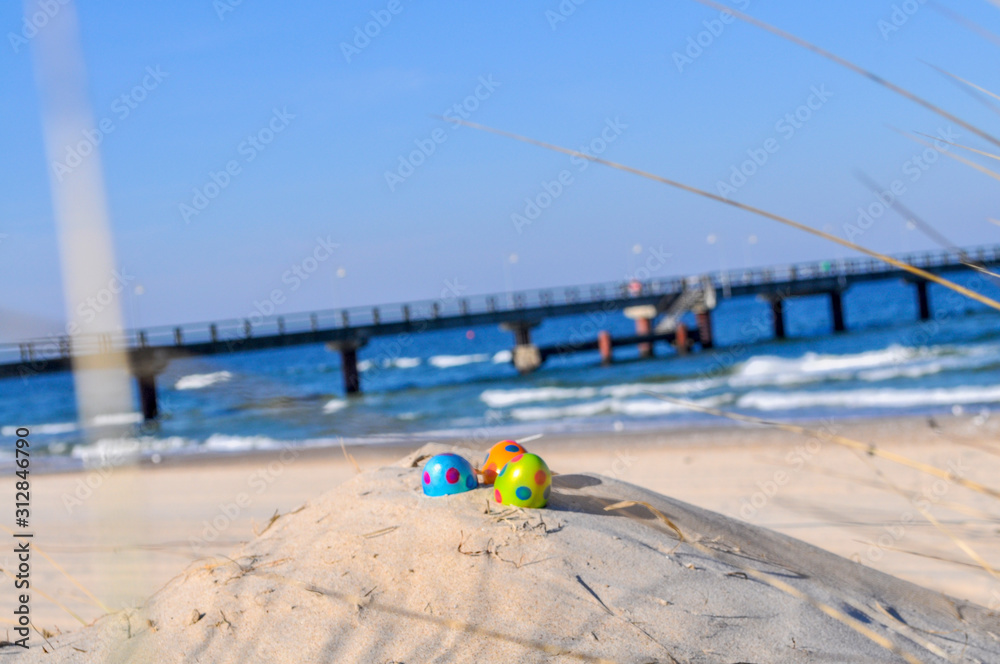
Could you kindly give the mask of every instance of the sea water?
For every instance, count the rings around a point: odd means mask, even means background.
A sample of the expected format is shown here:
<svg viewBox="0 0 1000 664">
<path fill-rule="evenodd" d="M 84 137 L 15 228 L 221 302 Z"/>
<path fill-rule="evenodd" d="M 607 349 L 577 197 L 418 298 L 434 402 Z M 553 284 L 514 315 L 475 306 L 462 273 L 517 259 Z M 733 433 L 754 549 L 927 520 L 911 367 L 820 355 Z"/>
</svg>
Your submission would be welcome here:
<svg viewBox="0 0 1000 664">
<path fill-rule="evenodd" d="M 127 444 L 147 456 L 273 449 L 288 445 L 321 445 L 472 438 L 486 443 L 541 433 L 631 430 L 711 424 L 719 420 L 656 397 L 662 395 L 770 419 L 803 420 L 965 412 L 985 418 L 1000 405 L 1000 313 L 937 285 L 930 286 L 933 319 L 919 322 L 914 287 L 895 280 L 854 286 L 843 296 L 848 332 L 834 335 L 827 296 L 794 298 L 785 302 L 787 340 L 773 340 L 769 304 L 752 297 L 722 299 L 713 314 L 715 349 L 679 357 L 667 344 L 655 344 L 656 358 L 639 359 L 637 347 L 615 348 L 613 365 L 601 366 L 597 351 L 550 357 L 536 373 L 522 376 L 511 365 L 512 334 L 491 326 L 376 338 L 358 352 L 363 394 L 344 396 L 338 354 L 320 345 L 174 360 L 157 380 L 161 417 L 154 425 L 143 425 L 134 413 L 107 416 L 86 440 L 77 421 L 70 373 L 0 380 L 0 463 L 9 462 L 16 427 L 29 426 L 35 454 L 48 455 L 50 463 L 85 459 L 112 443 Z M 633 322 L 615 312 L 549 319 L 531 333 L 536 344 L 545 346 L 592 338 L 603 328 L 615 335 L 635 334 Z M 958 278 L 993 298 L 1000 297 L 1000 288 L 989 278 L 966 275 Z"/>
</svg>

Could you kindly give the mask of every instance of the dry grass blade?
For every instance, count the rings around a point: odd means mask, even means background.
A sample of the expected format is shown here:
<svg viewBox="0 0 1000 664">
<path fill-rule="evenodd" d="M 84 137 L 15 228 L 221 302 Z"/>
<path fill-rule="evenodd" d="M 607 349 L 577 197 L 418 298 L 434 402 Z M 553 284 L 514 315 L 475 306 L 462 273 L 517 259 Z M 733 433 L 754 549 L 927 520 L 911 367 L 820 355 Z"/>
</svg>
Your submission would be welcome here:
<svg viewBox="0 0 1000 664">
<path fill-rule="evenodd" d="M 360 474 L 362 470 L 360 466 L 352 455 L 346 450 L 346 446 L 342 437 L 340 440 L 340 445 L 343 453 L 346 459 L 352 464 L 354 468 L 356 473 Z"/>
<path fill-rule="evenodd" d="M 954 11 L 936 2 L 932 2 L 928 5 L 943 14 L 960 25 L 984 38 L 995 45 L 1000 46 L 1000 36 L 998 36 L 977 23 Z"/>
<path fill-rule="evenodd" d="M 873 445 L 821 430 L 724 411 L 683 400 L 648 391 L 646 393 L 652 397 L 694 410 L 732 420 L 758 424 L 794 433 L 813 436 L 821 440 L 829 442 L 873 456 L 881 458 L 957 484 L 976 492 L 1000 499 L 1000 491 L 956 475 L 950 471 L 891 452 L 884 450 Z"/>
<path fill-rule="evenodd" d="M 833 235 L 787 218 L 755 207 L 727 199 L 719 195 L 654 174 L 585 153 L 483 125 L 459 119 L 434 116 L 438 119 L 491 133 L 584 159 L 630 173 L 746 211 L 811 234 L 872 257 L 905 271 L 941 285 L 992 308 L 1000 311 L 1000 303 L 994 300 L 937 275 L 886 255 L 879 253 Z"/>
<path fill-rule="evenodd" d="M 969 268 L 992 277 L 1000 279 L 999 275 L 980 265 L 970 262 L 963 251 L 934 228 L 908 208 L 897 198 L 890 202 L 889 207 L 910 221 L 926 235 L 940 245 L 958 256 L 961 263 Z M 881 187 L 865 173 L 859 171 L 855 174 L 873 194 L 877 195 L 886 190 Z"/>
<path fill-rule="evenodd" d="M 81 583 L 37 545 L 34 541 L 31 548 L 46 560 L 59 572 L 77 588 L 93 601 L 97 607 L 107 614 L 113 612 Z M 14 532 L 1 523 L 0 528 L 10 534 Z"/>
<path fill-rule="evenodd" d="M 1000 140 L 983 130 L 897 85 L 847 60 L 794 35 L 714 0 L 695 0 L 693 1 L 719 11 L 728 13 L 746 22 L 802 47 L 863 76 L 934 113 L 959 125 L 1000 147 Z"/>
<path fill-rule="evenodd" d="M 465 622 L 424 613 L 384 603 L 371 599 L 321 587 L 295 579 L 272 573 L 260 573 L 253 571 L 254 576 L 265 578 L 296 587 L 332 599 L 341 601 L 353 606 L 364 606 L 368 610 L 380 611 L 395 615 L 401 618 L 431 623 L 454 630 L 483 636 L 489 639 L 510 643 L 551 655 L 564 657 L 595 664 L 622 664 L 613 660 L 573 651 L 550 644 L 522 638 Z"/>
<path fill-rule="evenodd" d="M 371 539 L 376 538 L 394 531 L 400 527 L 397 525 L 384 528 L 368 533 L 361 535 L 365 539 Z"/>
<path fill-rule="evenodd" d="M 875 474 L 879 477 L 890 490 L 900 496 L 914 507 L 933 526 L 956 544 L 955 545 L 995 579 L 1000 580 L 1000 576 L 985 559 L 963 540 L 946 528 L 939 520 L 917 501 L 910 500 L 902 489 L 893 482 L 867 458 L 862 457 L 862 461 L 866 461 Z"/>
<path fill-rule="evenodd" d="M 1000 100 L 1000 96 L 981 86 L 930 63 L 924 62 L 924 63 L 941 73 L 974 89 L 998 100 Z"/>
<path fill-rule="evenodd" d="M 923 220 L 901 203 L 897 197 L 889 203 L 889 207 L 901 214 L 904 218 L 913 222 L 922 232 L 939 245 L 955 253 L 959 253 L 958 247 L 952 242 L 928 223 Z M 872 193 L 877 195 L 886 190 L 865 173 L 861 171 L 856 171 L 855 175 Z"/>
<path fill-rule="evenodd" d="M 37 587 L 33 585 L 31 589 L 31 593 L 36 593 L 53 603 L 53 604 L 67 613 L 86 627 L 87 623 L 82 618 L 66 606 Z M 15 576 L 5 568 L 0 568 L 6 576 L 8 576 L 12 581 L 16 581 Z"/>
<path fill-rule="evenodd" d="M 639 501 L 625 500 L 605 507 L 604 510 L 609 511 L 627 508 L 636 505 L 640 505 L 646 508 L 676 533 L 680 542 L 685 542 L 686 540 L 680 528 L 668 517 L 647 502 Z"/>
<path fill-rule="evenodd" d="M 825 614 L 857 632 L 882 647 L 896 654 L 911 664 L 918 664 L 922 661 L 906 652 L 890 639 L 876 632 L 853 616 L 814 598 L 786 582 L 747 566 L 731 561 L 724 561 L 726 564 L 737 568 L 747 576 L 766 584 L 812 606 Z M 647 503 L 639 501 L 625 501 L 605 507 L 605 510 L 618 509 L 633 505 L 641 505 L 648 508 L 657 516 L 667 521 L 681 536 L 684 542 L 701 553 L 716 560 L 720 559 L 718 552 L 696 541 L 684 537 L 679 528 L 657 510 Z"/>
<path fill-rule="evenodd" d="M 1000 180 L 1000 174 L 966 158 L 949 151 L 940 153 L 944 155 L 966 165 L 971 167 L 996 180 Z M 914 141 L 932 149 L 936 149 L 931 143 L 906 132 L 900 132 L 905 136 Z"/>
<path fill-rule="evenodd" d="M 916 642 L 922 647 L 941 658 L 953 663 L 961 661 L 950 655 L 944 651 L 935 644 L 929 641 L 916 632 L 914 628 L 902 621 L 894 614 L 883 607 L 882 604 L 876 601 L 875 604 L 877 610 L 888 619 L 884 623 L 888 628 L 897 633 Z"/>
<path fill-rule="evenodd" d="M 950 145 L 964 149 L 993 159 L 1000 160 L 1000 155 L 997 155 L 968 146 L 930 135 L 920 132 L 913 132 L 917 135 L 932 139 L 933 140 L 939 140 Z"/>
</svg>

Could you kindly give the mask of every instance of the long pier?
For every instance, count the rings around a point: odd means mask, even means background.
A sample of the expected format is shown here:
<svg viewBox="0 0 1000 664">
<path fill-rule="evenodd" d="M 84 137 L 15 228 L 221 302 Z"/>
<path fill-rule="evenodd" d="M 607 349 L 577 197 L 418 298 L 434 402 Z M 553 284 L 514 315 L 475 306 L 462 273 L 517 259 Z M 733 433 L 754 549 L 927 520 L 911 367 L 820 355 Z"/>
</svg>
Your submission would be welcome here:
<svg viewBox="0 0 1000 664">
<path fill-rule="evenodd" d="M 785 338 L 784 300 L 800 296 L 821 295 L 829 296 L 834 332 L 846 331 L 843 293 L 853 285 L 865 282 L 900 279 L 914 284 L 920 319 L 932 316 L 927 281 L 877 260 L 852 258 L 708 274 L 698 277 L 655 279 L 466 297 L 451 291 L 431 301 L 332 310 L 275 317 L 251 316 L 245 319 L 131 330 L 97 335 L 56 336 L 0 345 L 0 378 L 26 378 L 43 373 L 106 367 L 123 353 L 137 382 L 141 408 L 146 420 L 158 416 L 156 378 L 171 360 L 183 357 L 223 354 L 319 343 L 341 354 L 344 391 L 350 395 L 361 391 L 356 352 L 375 337 L 411 335 L 436 330 L 496 324 L 514 334 L 513 363 L 523 374 L 535 370 L 551 355 L 599 349 L 603 361 L 610 362 L 613 346 L 638 344 L 641 356 L 651 356 L 654 341 L 668 341 L 681 353 L 712 347 L 711 312 L 719 297 L 759 296 L 771 302 L 774 338 Z M 621 312 L 636 322 L 636 336 L 613 339 L 604 331 L 594 339 L 541 348 L 532 343 L 531 330 L 547 318 L 585 314 Z M 969 263 L 983 267 L 1000 266 L 1000 244 L 945 252 L 927 252 L 896 257 L 934 274 L 970 270 Z M 694 312 L 697 325 L 690 330 L 678 320 L 686 312 Z"/>
</svg>

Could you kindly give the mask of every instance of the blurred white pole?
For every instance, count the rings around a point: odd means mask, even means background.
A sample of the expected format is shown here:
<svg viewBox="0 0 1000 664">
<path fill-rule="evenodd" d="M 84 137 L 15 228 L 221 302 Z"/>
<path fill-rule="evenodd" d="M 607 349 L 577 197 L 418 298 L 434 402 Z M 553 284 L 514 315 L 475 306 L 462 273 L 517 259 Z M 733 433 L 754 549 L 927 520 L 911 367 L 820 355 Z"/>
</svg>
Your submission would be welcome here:
<svg viewBox="0 0 1000 664">
<path fill-rule="evenodd" d="M 93 345 L 93 340 L 84 337 L 101 333 L 116 333 L 122 330 L 121 294 L 127 286 L 117 275 L 98 147 L 94 139 L 96 127 L 87 97 L 85 67 L 81 50 L 75 3 L 58 4 L 59 9 L 38 32 L 33 41 L 37 80 L 43 117 L 43 129 L 51 181 L 52 197 L 59 237 L 68 327 L 76 354 Z M 97 418 L 131 413 L 134 409 L 126 355 L 117 342 L 99 363 L 74 361 L 74 382 L 80 420 L 86 430 L 91 430 Z M 29 12 L 38 8 L 30 1 L 26 5 Z M 79 158 L 68 158 L 72 150 Z"/>
</svg>

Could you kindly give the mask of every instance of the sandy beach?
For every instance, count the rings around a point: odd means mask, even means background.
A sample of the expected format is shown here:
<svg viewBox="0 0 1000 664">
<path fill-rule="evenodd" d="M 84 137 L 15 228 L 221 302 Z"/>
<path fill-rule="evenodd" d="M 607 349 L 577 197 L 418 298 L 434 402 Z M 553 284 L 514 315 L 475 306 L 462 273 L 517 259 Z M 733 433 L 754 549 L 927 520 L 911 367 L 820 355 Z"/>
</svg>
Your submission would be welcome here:
<svg viewBox="0 0 1000 664">
<path fill-rule="evenodd" d="M 967 552 L 971 550 L 993 565 L 1000 561 L 1000 542 L 994 499 L 951 482 L 819 439 L 749 425 L 656 432 L 624 432 L 608 435 L 547 436 L 529 445 L 560 475 L 588 473 L 638 486 L 690 504 L 781 533 L 939 593 L 994 609 L 1000 604 L 1000 586 Z M 232 555 L 241 546 L 358 474 L 394 463 L 420 445 L 348 448 L 349 461 L 342 449 L 287 450 L 250 456 L 167 459 L 156 466 L 96 468 L 84 473 L 59 473 L 34 476 L 35 554 L 32 560 L 32 622 L 48 635 L 71 632 L 111 611 L 136 611 L 146 599 L 184 571 Z M 995 444 L 1000 421 L 965 416 L 819 423 L 815 426 L 954 473 L 954 477 L 992 485 L 1000 474 L 1000 448 Z M 484 449 L 493 442 L 458 441 L 462 448 Z M 2 606 L 3 616 L 11 615 L 14 606 Z"/>
</svg>

